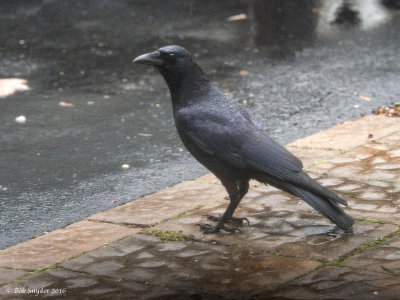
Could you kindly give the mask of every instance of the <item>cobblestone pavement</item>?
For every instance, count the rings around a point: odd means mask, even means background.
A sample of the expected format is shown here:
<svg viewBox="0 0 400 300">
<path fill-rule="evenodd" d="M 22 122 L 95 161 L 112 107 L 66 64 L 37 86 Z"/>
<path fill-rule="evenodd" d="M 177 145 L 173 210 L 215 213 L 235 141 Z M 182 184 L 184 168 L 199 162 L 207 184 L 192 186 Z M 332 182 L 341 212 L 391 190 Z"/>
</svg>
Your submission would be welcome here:
<svg viewBox="0 0 400 300">
<path fill-rule="evenodd" d="M 315 212 L 301 200 L 271 187 L 251 181 L 251 188 L 234 215 L 248 217 L 250 224 L 228 224 L 240 228 L 241 232 L 203 235 L 195 224 L 208 222 L 206 214 L 218 215 L 224 211 L 228 203 L 225 190 L 214 176 L 209 174 L 192 181 L 182 183 L 113 209 L 95 214 L 84 220 L 0 251 L 0 298 L 11 299 L 38 298 L 101 299 L 354 299 L 400 299 L 400 123 L 399 119 L 379 116 L 369 116 L 344 123 L 288 145 L 288 149 L 300 157 L 311 176 L 347 200 L 350 206 L 345 210 L 357 220 L 349 233 L 343 231 Z"/>
</svg>

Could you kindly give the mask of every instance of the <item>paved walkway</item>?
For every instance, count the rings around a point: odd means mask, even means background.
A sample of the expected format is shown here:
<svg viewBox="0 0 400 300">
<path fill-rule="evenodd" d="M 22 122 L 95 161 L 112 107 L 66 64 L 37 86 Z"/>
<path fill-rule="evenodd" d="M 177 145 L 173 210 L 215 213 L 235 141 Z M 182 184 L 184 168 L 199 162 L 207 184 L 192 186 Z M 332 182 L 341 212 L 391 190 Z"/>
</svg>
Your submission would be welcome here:
<svg viewBox="0 0 400 300">
<path fill-rule="evenodd" d="M 82 221 L 6 249 L 0 252 L 0 298 L 18 299 L 30 296 L 78 299 L 269 299 L 400 299 L 400 119 L 381 116 L 368 116 L 358 120 L 344 123 L 288 145 L 289 150 L 301 158 L 308 172 L 325 186 L 346 198 L 350 206 L 345 210 L 357 219 L 351 232 L 344 232 L 319 215 L 301 200 L 268 186 L 252 182 L 251 189 L 234 214 L 249 217 L 250 225 L 238 225 L 243 233 L 203 235 L 195 224 L 207 222 L 205 214 L 221 214 L 228 204 L 225 190 L 211 174 L 189 182 L 185 182 L 116 208 L 93 215 Z"/>
</svg>

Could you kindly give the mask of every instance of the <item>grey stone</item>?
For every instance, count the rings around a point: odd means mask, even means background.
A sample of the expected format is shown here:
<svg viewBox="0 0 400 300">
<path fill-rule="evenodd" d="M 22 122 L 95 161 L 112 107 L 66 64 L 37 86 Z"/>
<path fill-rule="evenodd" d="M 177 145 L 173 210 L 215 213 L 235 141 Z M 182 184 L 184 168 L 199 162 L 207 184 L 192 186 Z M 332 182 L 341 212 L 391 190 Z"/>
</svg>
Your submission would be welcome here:
<svg viewBox="0 0 400 300">
<path fill-rule="evenodd" d="M 305 276 L 290 282 L 287 286 L 268 296 L 268 299 L 353 299 L 357 300 L 372 299 L 397 299 L 400 294 L 400 278 L 385 274 L 364 270 L 355 269 L 344 267 L 329 266 L 316 270 Z M 261 294 L 254 298 L 264 299 L 265 295 Z"/>
</svg>

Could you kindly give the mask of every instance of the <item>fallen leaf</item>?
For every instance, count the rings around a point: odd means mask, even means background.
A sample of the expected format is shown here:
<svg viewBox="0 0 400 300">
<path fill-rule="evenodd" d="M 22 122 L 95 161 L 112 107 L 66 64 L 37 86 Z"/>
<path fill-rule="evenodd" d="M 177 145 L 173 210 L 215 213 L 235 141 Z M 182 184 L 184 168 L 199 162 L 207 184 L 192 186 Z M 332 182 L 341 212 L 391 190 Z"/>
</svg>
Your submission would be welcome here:
<svg viewBox="0 0 400 300">
<path fill-rule="evenodd" d="M 243 20 L 247 19 L 247 15 L 245 13 L 241 13 L 241 14 L 231 16 L 227 18 L 227 21 L 234 21 Z"/>
<path fill-rule="evenodd" d="M 240 73 L 241 76 L 246 76 L 250 73 L 246 70 L 241 70 Z"/>
<path fill-rule="evenodd" d="M 382 115 L 390 117 L 400 117 L 400 106 L 383 106 L 378 109 L 378 110 L 372 112 L 376 115 Z"/>
<path fill-rule="evenodd" d="M 75 105 L 71 103 L 63 101 L 61 101 L 60 103 L 59 101 L 59 106 L 66 107 L 74 107 Z"/>
<path fill-rule="evenodd" d="M 366 101 L 371 101 L 372 99 L 366 96 L 359 95 L 358 98 L 359 98 Z"/>
</svg>

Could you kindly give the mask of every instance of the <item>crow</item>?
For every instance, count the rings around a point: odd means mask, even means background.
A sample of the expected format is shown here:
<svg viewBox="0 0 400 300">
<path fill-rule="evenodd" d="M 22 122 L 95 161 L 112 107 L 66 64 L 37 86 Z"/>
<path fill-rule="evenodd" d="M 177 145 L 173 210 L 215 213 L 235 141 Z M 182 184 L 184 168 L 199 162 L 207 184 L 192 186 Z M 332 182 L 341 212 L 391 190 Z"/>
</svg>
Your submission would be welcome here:
<svg viewBox="0 0 400 300">
<path fill-rule="evenodd" d="M 302 199 L 312 207 L 344 230 L 349 229 L 355 221 L 341 209 L 338 204 L 347 206 L 347 202 L 334 193 L 324 188 L 303 171 L 303 166 L 300 160 L 266 134 L 260 127 L 253 122 L 249 115 L 238 102 L 231 99 L 212 84 L 189 52 L 180 46 L 173 45 L 163 47 L 153 52 L 141 55 L 134 59 L 133 63 L 152 65 L 156 67 L 164 78 L 171 93 L 174 120 L 179 135 L 187 150 L 219 179 L 228 192 L 230 202 L 222 217 L 207 216 L 210 220 L 218 223 L 214 226 L 207 224 L 198 224 L 204 234 L 215 233 L 221 230 L 233 233 L 240 230 L 225 225 L 226 221 L 250 222 L 245 218 L 236 218 L 232 216 L 239 203 L 249 190 L 249 179 L 254 179 L 260 182 L 271 185 Z"/>
</svg>

